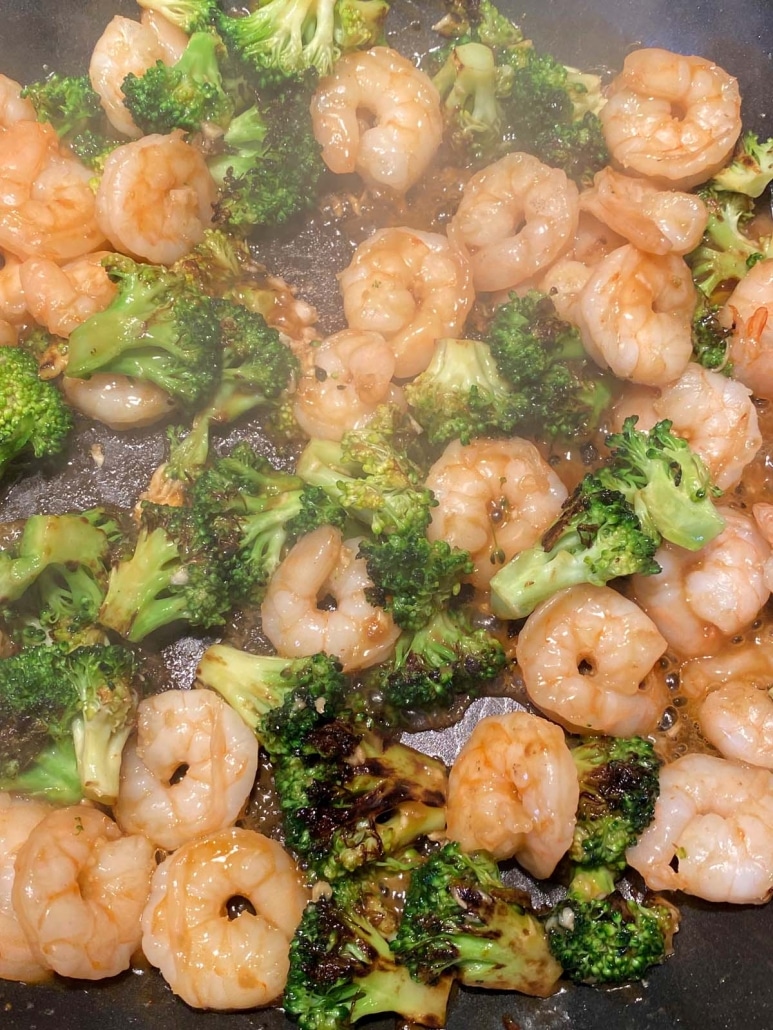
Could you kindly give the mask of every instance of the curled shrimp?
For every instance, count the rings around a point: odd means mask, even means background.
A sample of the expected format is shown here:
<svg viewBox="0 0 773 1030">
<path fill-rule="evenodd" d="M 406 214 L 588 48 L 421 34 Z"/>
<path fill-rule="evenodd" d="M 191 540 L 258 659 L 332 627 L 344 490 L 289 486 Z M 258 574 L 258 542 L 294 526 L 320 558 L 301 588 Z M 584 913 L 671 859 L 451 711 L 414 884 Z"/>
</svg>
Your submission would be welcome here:
<svg viewBox="0 0 773 1030">
<path fill-rule="evenodd" d="M 579 325 L 584 345 L 590 357 L 601 367 L 608 367 L 619 378 L 650 386 L 663 386 L 677 379 L 686 368 L 692 353 L 692 318 L 696 301 L 695 289 L 689 268 L 682 258 L 674 254 L 659 256 L 643 253 L 629 243 L 607 255 L 594 269 L 579 298 Z"/>
<path fill-rule="evenodd" d="M 30 313 L 27 306 L 27 301 L 22 284 L 20 272 L 23 263 L 11 254 L 0 256 L 2 263 L 0 270 L 0 318 L 13 326 L 23 325 L 28 320 Z"/>
<path fill-rule="evenodd" d="M 311 108 L 313 131 L 322 148 L 322 159 L 335 174 L 357 172 L 367 184 L 388 187 L 403 195 L 423 174 L 440 146 L 443 128 L 439 94 L 429 77 L 396 51 L 386 47 L 375 47 L 369 50 L 347 53 L 336 64 L 333 73 L 321 81 L 313 98 Z M 366 113 L 372 117 L 367 121 L 362 117 Z"/>
<path fill-rule="evenodd" d="M 477 291 L 491 292 L 512 289 L 548 267 L 569 248 L 578 227 L 579 213 L 579 194 L 576 186 L 561 170 L 548 167 L 530 154 L 511 153 L 477 173 L 466 183 L 460 203 L 449 230 L 449 237 L 457 240 L 470 251 L 474 284 Z"/>
<path fill-rule="evenodd" d="M 340 532 L 329 526 L 324 526 L 300 538 L 271 577 L 262 606 L 262 623 L 264 632 L 279 654 L 288 657 L 308 656 L 321 652 L 338 657 L 345 671 L 367 668 L 382 661 L 391 653 L 400 631 L 388 613 L 366 601 L 366 593 L 372 586 L 364 559 L 357 557 L 357 541 L 344 542 Z M 331 610 L 319 608 L 319 601 L 331 596 L 336 606 Z"/>
<path fill-rule="evenodd" d="M 744 470 L 754 458 L 762 445 L 757 413 L 748 388 L 735 380 L 715 371 L 705 369 L 691 361 L 684 372 L 676 381 L 658 391 L 634 391 L 626 395 L 616 407 L 613 416 L 616 427 L 620 429 L 626 416 L 634 413 L 639 417 L 638 428 L 647 430 L 663 419 L 670 419 L 674 433 L 684 438 L 705 463 L 716 486 L 727 491 L 740 480 Z"/>
<path fill-rule="evenodd" d="M 674 190 L 664 190 L 644 180 L 620 174 L 609 166 L 595 174 L 592 187 L 580 194 L 580 209 L 593 215 L 642 251 L 658 255 L 670 253 L 684 255 L 694 249 L 700 241 L 708 219 L 706 204 L 695 194 Z"/>
<path fill-rule="evenodd" d="M 765 564 L 765 581 L 769 590 L 773 593 L 773 504 L 761 502 L 752 505 L 752 513 L 756 524 L 762 535 L 771 547 L 771 556 Z"/>
<path fill-rule="evenodd" d="M 677 188 L 689 189 L 709 179 L 728 161 L 741 130 L 740 97 L 737 81 L 720 67 L 703 58 L 676 54 L 662 49 L 647 48 L 634 51 L 625 58 L 622 71 L 609 86 L 607 102 L 599 113 L 608 147 L 615 163 L 622 169 Z"/>
<path fill-rule="evenodd" d="M 161 14 L 151 9 L 144 9 L 140 19 L 141 26 L 148 28 L 152 32 L 161 51 L 161 59 L 165 64 L 173 65 L 180 59 L 189 42 L 189 38 L 184 31 Z"/>
<path fill-rule="evenodd" d="M 144 834 L 158 846 L 171 850 L 194 838 L 223 829 L 233 824 L 239 816 L 252 788 L 257 770 L 258 748 L 255 736 L 238 715 L 216 693 L 203 689 L 167 691 L 144 699 L 138 708 L 136 737 L 130 739 L 125 748 L 121 768 L 119 794 L 114 810 L 116 820 L 125 832 Z"/>
<path fill-rule="evenodd" d="M 710 901 L 740 904 L 763 904 L 773 892 L 773 774 L 708 755 L 688 754 L 665 766 L 660 772 L 660 789 L 653 820 L 626 855 L 628 863 L 639 872 L 652 890 L 681 890 Z"/>
<path fill-rule="evenodd" d="M 123 836 L 115 822 L 102 812 L 84 804 L 51 811 L 33 829 L 18 853 L 12 896 L 15 910 L 37 961 L 63 976 L 93 980 L 113 976 L 128 968 L 141 939 L 140 917 L 147 899 L 155 857 L 155 847 L 142 835 Z"/>
<path fill-rule="evenodd" d="M 562 590 L 537 607 L 527 620 L 518 638 L 516 655 L 528 694 L 534 704 L 550 717 L 571 731 L 581 733 L 600 733 L 618 736 L 645 735 L 656 729 L 667 703 L 666 690 L 650 672 L 666 649 L 667 643 L 655 624 L 635 603 L 609 587 L 579 585 Z"/>
<path fill-rule="evenodd" d="M 481 439 L 464 446 L 459 440 L 451 442 L 430 469 L 426 483 L 438 502 L 433 509 L 428 535 L 431 540 L 445 540 L 452 546 L 469 551 L 476 567 L 469 580 L 477 587 L 485 588 L 496 571 L 517 553 L 533 545 L 558 515 L 567 494 L 566 488 L 532 443 L 522 439 L 513 438 L 500 440 Z"/>
<path fill-rule="evenodd" d="M 38 117 L 34 106 L 31 101 L 21 96 L 22 87 L 20 83 L 0 73 L 0 129 L 5 129 L 20 121 L 28 120 L 35 121 Z"/>
<path fill-rule="evenodd" d="M 379 333 L 349 329 L 332 335 L 307 351 L 307 367 L 299 379 L 293 399 L 293 413 L 302 430 L 311 437 L 339 441 L 347 431 L 367 422 L 380 404 L 400 402 L 400 390 L 392 383 L 395 367 L 394 351 Z"/>
<path fill-rule="evenodd" d="M 513 857 L 538 879 L 549 876 L 570 846 L 574 831 L 579 793 L 577 771 L 562 730 L 546 720 L 521 710 L 480 719 L 463 747 L 450 772 L 447 808 L 447 834 L 467 851 L 486 849 L 498 862 Z"/>
<path fill-rule="evenodd" d="M 0 247 L 21 259 L 35 256 L 60 261 L 68 261 L 94 250 L 104 242 L 105 237 L 97 222 L 94 195 L 89 184 L 92 173 L 60 147 L 58 136 L 50 124 L 24 120 L 17 122 L 0 134 Z"/>
<path fill-rule="evenodd" d="M 153 24 L 145 19 L 140 22 L 117 15 L 109 23 L 95 45 L 89 64 L 89 75 L 92 87 L 99 96 L 101 104 L 112 126 L 122 135 L 137 138 L 142 135 L 123 102 L 122 84 L 129 72 L 140 76 L 159 61 L 170 65 L 176 62 L 184 49 L 185 42 L 176 54 L 169 46 L 166 36 L 163 44 Z"/>
<path fill-rule="evenodd" d="M 773 401 L 773 260 L 769 259 L 755 264 L 738 283 L 721 313 L 721 319 L 726 326 L 733 328 L 728 356 L 732 364 L 734 376 L 747 386 L 758 397 Z"/>
<path fill-rule="evenodd" d="M 62 390 L 69 404 L 79 412 L 106 425 L 115 430 L 129 430 L 152 425 L 171 414 L 176 405 L 166 391 L 152 383 L 135 379 L 120 374 L 96 373 L 88 381 L 65 376 L 62 380 Z"/>
<path fill-rule="evenodd" d="M 105 309 L 116 295 L 117 287 L 110 280 L 101 262 L 108 252 L 97 251 L 60 266 L 48 259 L 30 258 L 22 264 L 19 270 L 19 279 L 32 317 L 52 334 L 67 338 L 75 328 L 94 314 Z"/>
<path fill-rule="evenodd" d="M 197 149 L 185 141 L 180 130 L 167 135 L 153 134 L 116 148 L 107 158 L 96 196 L 96 216 L 102 231 L 118 251 L 159 264 L 170 264 L 183 256 L 202 239 L 205 228 L 210 225 L 216 189 L 204 159 Z"/>
<path fill-rule="evenodd" d="M 149 901 L 142 917 L 144 955 L 159 969 L 174 993 L 194 1008 L 237 1009 L 264 1007 L 277 999 L 284 987 L 289 967 L 289 945 L 308 899 L 297 867 L 279 843 L 256 832 L 236 827 L 184 844 L 158 866 L 153 876 Z"/>
<path fill-rule="evenodd" d="M 34 828 L 51 810 L 49 804 L 0 792 L 0 979 L 30 982 L 39 982 L 50 977 L 50 969 L 35 956 L 13 908 L 12 893 L 15 876 L 15 864 L 16 856 Z"/>
<path fill-rule="evenodd" d="M 399 227 L 379 230 L 357 248 L 349 265 L 339 276 L 345 314 L 349 327 L 356 330 L 378 332 L 387 339 L 395 355 L 395 375 L 399 378 L 412 377 L 425 370 L 432 357 L 435 341 L 443 337 L 453 337 L 459 334 L 474 300 L 470 267 L 464 255 L 443 235 Z"/>
<path fill-rule="evenodd" d="M 718 509 L 726 521 L 725 529 L 713 540 L 696 553 L 664 543 L 654 556 L 663 571 L 655 576 L 634 576 L 631 580 L 633 595 L 675 651 L 686 658 L 713 654 L 731 637 L 749 626 L 770 595 L 765 573 L 771 550 L 752 518 L 738 510 L 723 506 Z"/>
</svg>

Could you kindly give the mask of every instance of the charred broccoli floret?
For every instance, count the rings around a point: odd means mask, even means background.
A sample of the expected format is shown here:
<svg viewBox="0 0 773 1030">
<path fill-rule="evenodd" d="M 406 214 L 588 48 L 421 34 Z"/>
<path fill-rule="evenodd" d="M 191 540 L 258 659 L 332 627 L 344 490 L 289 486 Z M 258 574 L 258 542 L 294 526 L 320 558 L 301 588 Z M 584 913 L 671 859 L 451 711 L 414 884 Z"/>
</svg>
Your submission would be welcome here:
<svg viewBox="0 0 773 1030">
<path fill-rule="evenodd" d="M 710 184 L 713 189 L 739 193 L 754 198 L 759 198 L 773 179 L 773 138 L 761 141 L 758 135 L 750 131 L 742 136 L 729 163 L 713 177 Z"/>
<path fill-rule="evenodd" d="M 716 190 L 710 186 L 698 191 L 708 209 L 708 222 L 701 244 L 686 257 L 697 287 L 711 300 L 730 291 L 755 263 L 773 254 L 773 238 L 752 239 L 746 231 L 754 215 L 754 203 L 750 197 L 742 193 Z"/>
<path fill-rule="evenodd" d="M 221 10 L 217 0 L 138 0 L 139 6 L 145 9 L 156 12 L 189 35 L 203 30 L 214 23 L 216 16 Z"/>
</svg>

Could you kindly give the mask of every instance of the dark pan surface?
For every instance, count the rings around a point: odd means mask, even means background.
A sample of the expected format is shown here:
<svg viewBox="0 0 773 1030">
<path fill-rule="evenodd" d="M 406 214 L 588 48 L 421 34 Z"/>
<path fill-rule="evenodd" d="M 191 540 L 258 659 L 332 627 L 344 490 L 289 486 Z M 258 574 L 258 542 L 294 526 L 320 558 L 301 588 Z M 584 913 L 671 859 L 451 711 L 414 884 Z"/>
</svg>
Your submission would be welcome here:
<svg viewBox="0 0 773 1030">
<path fill-rule="evenodd" d="M 452 1005 L 448 1030 L 500 1030 L 507 1015 L 520 1030 L 672 1030 L 769 1030 L 773 1025 L 773 916 L 768 909 L 711 906 L 686 899 L 681 905 L 684 924 L 676 940 L 676 955 L 653 974 L 647 986 L 606 992 L 573 987 L 548 1000 L 481 992 L 462 992 Z M 740 79 L 746 125 L 768 136 L 773 132 L 773 7 L 768 0 L 501 0 L 500 4 L 542 48 L 584 68 L 618 67 L 627 49 L 637 44 L 656 45 L 711 57 Z M 100 985 L 37 987 L 0 983 L 0 1027 L 19 1030 L 284 1030 L 290 1027 L 279 1012 L 222 1015 L 194 1011 L 175 999 L 155 973 L 135 972 Z M 30 477 L 0 494 L 0 522 L 38 510 L 57 511 L 106 501 L 129 505 L 162 455 L 162 443 L 156 434 L 120 435 L 86 426 L 78 435 L 66 467 L 58 473 Z M 24 82 L 40 77 L 45 65 L 67 72 L 80 71 L 104 25 L 114 13 L 136 16 L 131 0 L 0 0 L 0 70 Z M 347 263 L 347 245 L 339 240 L 302 233 L 263 254 L 272 270 L 284 274 L 324 311 L 324 299 L 333 295 L 333 274 Z M 394 0 L 390 16 L 393 42 L 406 53 L 422 48 L 420 25 L 429 25 L 439 12 L 440 0 Z M 173 679 L 188 683 L 198 644 L 188 640 L 169 656 Z M 99 471 L 89 457 L 89 445 L 100 441 L 107 459 Z M 373 1030 L 390 1030 L 395 1025 L 390 1020 L 371 1023 Z"/>
</svg>

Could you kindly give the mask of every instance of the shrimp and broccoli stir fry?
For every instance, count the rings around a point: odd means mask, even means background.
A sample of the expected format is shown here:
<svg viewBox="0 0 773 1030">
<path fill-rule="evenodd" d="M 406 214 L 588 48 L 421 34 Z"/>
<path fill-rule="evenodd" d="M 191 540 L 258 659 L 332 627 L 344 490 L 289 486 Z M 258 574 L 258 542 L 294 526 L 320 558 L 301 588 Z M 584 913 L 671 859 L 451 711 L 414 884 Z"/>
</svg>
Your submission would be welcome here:
<svg viewBox="0 0 773 1030">
<path fill-rule="evenodd" d="M 263 0 L 239 11 L 212 0 L 141 0 L 105 25 L 86 64 L 22 83 L 0 77 L 0 980 L 103 979 L 147 961 L 188 1007 L 223 1011 L 279 1007 L 299 1030 L 340 1030 L 388 1013 L 416 1027 L 444 1027 L 456 985 L 546 998 L 568 984 L 617 985 L 643 980 L 678 947 L 679 896 L 758 906 L 773 896 L 773 617 L 773 509 L 769 471 L 773 452 L 773 226 L 763 207 L 773 176 L 773 142 L 742 128 L 737 79 L 709 59 L 642 47 L 605 78 L 562 65 L 488 0 L 440 0 L 423 56 L 394 46 L 387 0 Z M 337 243 L 315 259 L 329 312 L 318 313 L 308 269 L 277 259 L 310 231 Z M 148 440 L 155 462 L 118 502 L 110 478 Z M 94 460 L 88 487 L 49 504 L 45 484 L 70 484 L 86 447 Z M 466 719 L 441 757 L 426 740 Z"/>
</svg>

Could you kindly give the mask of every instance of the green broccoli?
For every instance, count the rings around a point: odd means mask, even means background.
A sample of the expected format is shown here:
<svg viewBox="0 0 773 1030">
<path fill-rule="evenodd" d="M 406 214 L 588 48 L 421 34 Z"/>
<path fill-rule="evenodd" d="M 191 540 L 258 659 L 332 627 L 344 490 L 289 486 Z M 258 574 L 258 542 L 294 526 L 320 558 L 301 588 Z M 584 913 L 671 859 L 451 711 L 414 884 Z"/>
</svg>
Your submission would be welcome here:
<svg viewBox="0 0 773 1030">
<path fill-rule="evenodd" d="M 763 142 L 755 132 L 748 131 L 742 136 L 738 143 L 734 154 L 729 164 L 715 175 L 710 182 L 710 187 L 715 190 L 735 192 L 754 198 L 759 198 L 773 179 L 773 137 Z"/>
<path fill-rule="evenodd" d="M 746 231 L 754 215 L 753 199 L 743 193 L 719 191 L 708 186 L 697 192 L 708 208 L 708 222 L 701 243 L 686 257 L 697 287 L 712 301 L 723 298 L 756 262 L 773 255 L 773 237 L 752 240 Z"/>
<path fill-rule="evenodd" d="M 0 605 L 15 603 L 32 588 L 41 577 L 51 576 L 41 588 L 43 598 L 48 597 L 60 576 L 78 593 L 73 602 L 84 618 L 91 619 L 97 614 L 92 604 L 100 592 L 100 583 L 106 575 L 109 566 L 111 545 L 119 536 L 118 527 L 103 509 L 91 509 L 83 512 L 58 515 L 34 515 L 25 520 L 20 537 L 11 548 L 0 550 Z"/>
<path fill-rule="evenodd" d="M 468 42 L 452 48 L 440 70 L 433 77 L 433 82 L 441 96 L 445 138 L 453 154 L 472 163 L 484 164 L 496 159 L 501 154 L 502 112 L 497 93 L 498 87 L 495 56 L 490 48 L 478 42 Z"/>
<path fill-rule="evenodd" d="M 539 604 L 563 588 L 583 583 L 602 585 L 617 577 L 637 573 L 646 575 L 660 572 L 660 567 L 654 559 L 659 539 L 644 530 L 634 509 L 621 492 L 604 487 L 595 475 L 588 474 L 564 503 L 559 519 L 544 534 L 540 543 L 519 553 L 492 578 L 491 585 L 492 611 L 502 618 L 518 619 L 526 617 Z"/>
<path fill-rule="evenodd" d="M 491 0 L 445 0 L 446 15 L 433 27 L 442 35 L 453 40 L 469 39 L 493 47 L 514 47 L 524 42 L 523 32 L 495 7 Z"/>
<path fill-rule="evenodd" d="M 321 525 L 343 526 L 345 514 L 321 489 L 307 486 L 298 476 L 276 470 L 267 460 L 253 451 L 248 444 L 239 444 L 228 456 L 217 459 L 197 480 L 193 489 L 193 504 L 197 518 L 203 520 L 203 530 L 210 534 L 226 565 L 232 599 L 236 601 L 259 601 L 271 576 L 279 565 L 286 552 L 299 537 Z"/>
<path fill-rule="evenodd" d="M 202 31 L 214 23 L 220 9 L 217 0 L 138 0 L 140 7 L 157 13 L 189 35 L 193 33 Z"/>
<path fill-rule="evenodd" d="M 723 372 L 727 375 L 732 374 L 732 364 L 729 360 L 729 346 L 733 328 L 723 326 L 719 318 L 722 305 L 712 304 L 702 292 L 696 291 L 698 297 L 692 323 L 693 360 L 705 368 Z"/>
<path fill-rule="evenodd" d="M 232 605 L 227 578 L 227 567 L 202 522 L 190 507 L 175 507 L 143 502 L 139 532 L 133 554 L 113 567 L 99 618 L 100 624 L 133 642 L 141 641 L 150 634 L 175 623 L 208 629 L 222 625 Z"/>
<path fill-rule="evenodd" d="M 16 655 L 0 660 L 0 722 L 4 728 L 0 740 L 0 789 L 42 796 L 61 804 L 74 803 L 84 797 L 106 804 L 113 804 L 117 798 L 122 748 L 134 725 L 137 676 L 132 652 L 116 646 L 81 647 L 67 653 L 56 646 L 42 646 L 23 649 Z"/>
<path fill-rule="evenodd" d="M 443 610 L 432 616 L 426 624 L 415 632 L 404 632 L 398 640 L 393 659 L 366 671 L 358 698 L 358 706 L 374 723 L 392 726 L 410 725 L 417 713 L 432 715 L 451 712 L 461 699 L 472 700 L 483 693 L 483 688 L 503 671 L 507 663 L 504 648 L 498 639 L 485 629 L 473 627 L 464 609 L 456 607 Z M 354 704 L 351 694 L 349 704 Z"/>
<path fill-rule="evenodd" d="M 301 83 L 298 87 L 247 109 L 232 120 L 221 142 L 221 149 L 208 159 L 208 167 L 220 190 L 215 209 L 215 223 L 240 232 L 248 232 L 254 228 L 279 226 L 313 207 L 325 167 L 321 157 L 321 149 L 314 136 L 309 108 L 311 93 L 308 83 Z"/>
<path fill-rule="evenodd" d="M 525 906 L 523 892 L 505 887 L 496 863 L 482 850 L 465 855 L 457 843 L 449 843 L 412 871 L 398 932 L 391 944 L 392 951 L 418 981 L 429 984 L 436 983 L 445 973 L 452 972 L 467 986 L 516 991 L 545 998 L 555 991 L 562 969 L 551 954 L 543 925 Z"/>
<path fill-rule="evenodd" d="M 21 96 L 33 104 L 39 121 L 51 123 L 61 139 L 68 141 L 85 130 L 93 128 L 104 116 L 99 96 L 92 87 L 88 75 L 68 76 L 53 72 L 44 79 L 27 85 L 21 90 Z"/>
<path fill-rule="evenodd" d="M 208 123 L 226 129 L 234 113 L 234 100 L 225 91 L 218 61 L 222 45 L 215 34 L 205 31 L 193 33 L 179 60 L 171 66 L 159 61 L 140 75 L 129 73 L 123 81 L 121 88 L 124 95 L 124 103 L 135 123 L 145 134 L 156 133 L 166 134 L 178 129 L 195 132 Z"/>
<path fill-rule="evenodd" d="M 561 123 L 542 129 L 535 134 L 533 150 L 543 163 L 563 170 L 569 178 L 582 185 L 591 183 L 595 174 L 609 163 L 610 159 L 601 121 L 594 111 L 586 111 L 582 116 L 573 120 L 567 124 Z"/>
<path fill-rule="evenodd" d="M 123 255 L 109 255 L 104 262 L 109 276 L 118 288 L 118 293 L 106 309 L 90 317 L 73 331 L 69 339 L 68 376 L 87 379 L 97 372 L 119 373 L 155 383 L 177 401 L 189 408 L 195 408 L 212 392 L 219 379 L 221 328 L 216 305 L 185 279 L 163 267 L 138 263 Z"/>
<path fill-rule="evenodd" d="M 298 79 L 310 68 L 320 75 L 329 74 L 340 54 L 351 49 L 372 47 L 382 39 L 383 24 L 390 5 L 383 0 L 268 0 L 248 14 L 240 17 L 224 15 L 218 19 L 218 29 L 233 52 L 250 66 L 261 87 L 281 85 L 284 79 Z"/>
<path fill-rule="evenodd" d="M 698 550 L 717 536 L 723 530 L 725 523 L 712 501 L 722 492 L 712 484 L 710 473 L 702 459 L 692 450 L 684 439 L 671 432 L 672 423 L 668 420 L 659 421 L 649 432 L 635 430 L 637 416 L 631 416 L 625 420 L 622 431 L 608 436 L 605 440 L 611 452 L 611 462 L 595 473 L 606 487 L 621 491 L 633 506 L 645 530 L 689 550 Z"/>
<path fill-rule="evenodd" d="M 12 461 L 30 454 L 38 458 L 53 456 L 62 451 L 73 427 L 73 416 L 55 385 L 40 378 L 36 359 L 23 348 L 0 346 L 0 477 L 4 473 Z"/>
<path fill-rule="evenodd" d="M 397 919 L 388 902 L 389 884 L 409 871 L 415 859 L 402 857 L 398 860 L 382 862 L 368 868 L 365 875 L 347 877 L 334 883 L 330 892 L 307 906 L 290 946 L 290 967 L 283 1000 L 284 1011 L 303 1030 L 345 1030 L 367 1017 L 394 1012 L 411 1025 L 446 1026 L 446 1012 L 452 980 L 448 975 L 433 985 L 416 983 L 405 965 L 399 964 L 390 948 L 389 940 L 396 927 Z"/>
<path fill-rule="evenodd" d="M 309 703 L 309 717 L 315 725 L 318 718 L 316 707 L 323 706 L 337 710 L 343 706 L 347 693 L 347 681 L 337 660 L 324 654 L 294 659 L 275 656 L 252 654 L 224 644 L 213 644 L 205 651 L 196 670 L 196 683 L 219 693 L 253 730 L 259 733 L 262 720 L 271 710 L 281 707 L 290 694 L 297 691 L 295 696 Z M 295 717 L 296 728 L 302 705 Z"/>
</svg>

